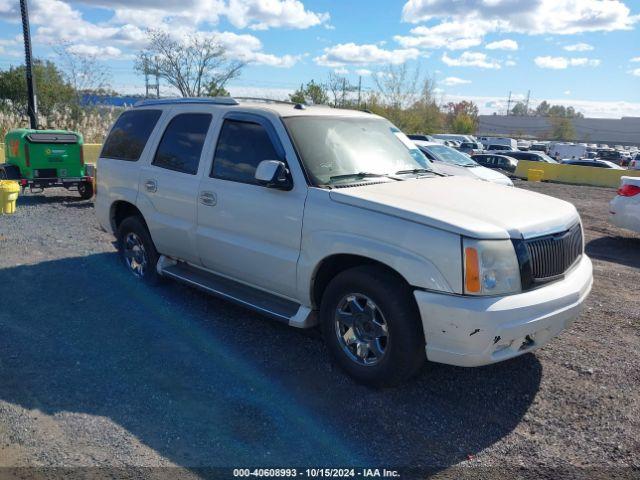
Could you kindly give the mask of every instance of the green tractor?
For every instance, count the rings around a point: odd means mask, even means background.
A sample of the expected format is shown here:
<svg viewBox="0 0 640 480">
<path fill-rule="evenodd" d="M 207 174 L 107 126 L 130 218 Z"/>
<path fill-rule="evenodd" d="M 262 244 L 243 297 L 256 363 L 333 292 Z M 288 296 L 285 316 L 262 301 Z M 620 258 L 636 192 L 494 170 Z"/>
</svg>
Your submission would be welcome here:
<svg viewBox="0 0 640 480">
<path fill-rule="evenodd" d="M 82 135 L 75 132 L 56 130 L 16 129 L 8 132 L 5 138 L 5 151 L 6 163 L 0 165 L 0 179 L 15 180 L 19 182 L 23 190 L 29 187 L 31 191 L 41 191 L 49 187 L 63 187 L 69 190 L 77 190 L 82 199 L 91 199 L 94 194 L 94 188 L 95 166 L 84 164 Z"/>
</svg>

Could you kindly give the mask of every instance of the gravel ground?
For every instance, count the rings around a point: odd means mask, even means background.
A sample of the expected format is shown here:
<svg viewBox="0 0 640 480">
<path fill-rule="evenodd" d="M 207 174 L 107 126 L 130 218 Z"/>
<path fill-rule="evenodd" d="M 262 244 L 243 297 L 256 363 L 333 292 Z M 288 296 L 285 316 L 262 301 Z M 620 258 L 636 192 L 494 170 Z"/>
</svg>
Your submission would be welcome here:
<svg viewBox="0 0 640 480">
<path fill-rule="evenodd" d="M 471 370 L 429 363 L 415 380 L 399 388 L 377 391 L 359 386 L 332 367 L 317 332 L 292 329 L 178 284 L 168 283 L 154 289 L 135 284 L 118 262 L 112 238 L 99 229 L 90 203 L 62 190 L 20 197 L 17 214 L 0 219 L 0 466 L 79 467 L 176 467 L 187 476 L 199 474 L 198 467 L 278 466 L 323 466 L 428 467 L 447 472 L 456 466 L 496 466 L 522 469 L 519 473 L 548 468 L 568 468 L 575 472 L 606 472 L 608 467 L 640 467 L 640 362 L 638 358 L 640 322 L 640 236 L 615 228 L 607 222 L 607 204 L 614 194 L 612 189 L 518 182 L 518 186 L 563 198 L 576 204 L 584 221 L 588 252 L 594 261 L 595 285 L 585 312 L 568 331 L 539 351 L 496 365 Z M 155 470 L 135 470 L 135 476 L 153 476 Z"/>
</svg>

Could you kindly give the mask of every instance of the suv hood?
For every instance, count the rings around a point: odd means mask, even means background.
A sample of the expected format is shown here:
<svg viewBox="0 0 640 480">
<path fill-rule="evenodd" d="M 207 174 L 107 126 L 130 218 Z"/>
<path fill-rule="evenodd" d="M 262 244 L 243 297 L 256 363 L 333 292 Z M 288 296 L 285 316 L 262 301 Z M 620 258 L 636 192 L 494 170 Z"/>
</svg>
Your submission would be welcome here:
<svg viewBox="0 0 640 480">
<path fill-rule="evenodd" d="M 470 237 L 485 239 L 531 238 L 565 230 L 580 220 L 573 204 L 552 197 L 512 187 L 504 186 L 463 177 L 436 177 L 414 179 L 330 190 L 330 198 L 337 202 L 386 214 Z"/>
</svg>

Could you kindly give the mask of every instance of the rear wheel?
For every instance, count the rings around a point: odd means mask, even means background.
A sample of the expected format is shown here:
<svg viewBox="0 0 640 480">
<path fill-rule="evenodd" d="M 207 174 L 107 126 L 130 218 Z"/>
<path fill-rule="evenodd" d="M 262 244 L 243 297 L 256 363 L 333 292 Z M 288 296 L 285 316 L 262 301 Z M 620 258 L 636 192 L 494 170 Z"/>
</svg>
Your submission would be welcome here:
<svg viewBox="0 0 640 480">
<path fill-rule="evenodd" d="M 127 217 L 120 225 L 118 229 L 118 246 L 121 257 L 125 265 L 131 274 L 135 277 L 149 284 L 157 284 L 159 277 L 156 267 L 159 256 L 152 241 L 149 233 L 142 220 L 138 217 Z"/>
<path fill-rule="evenodd" d="M 82 199 L 85 200 L 91 199 L 94 195 L 94 191 L 93 184 L 92 182 L 81 182 L 78 186 L 78 191 Z"/>
<path fill-rule="evenodd" d="M 372 265 L 354 268 L 341 273 L 330 282 L 323 296 L 320 312 L 323 335 L 332 356 L 339 365 L 358 382 L 377 387 L 395 385 L 403 382 L 416 373 L 425 362 L 424 337 L 418 312 L 410 288 L 399 279 L 381 268 Z"/>
</svg>

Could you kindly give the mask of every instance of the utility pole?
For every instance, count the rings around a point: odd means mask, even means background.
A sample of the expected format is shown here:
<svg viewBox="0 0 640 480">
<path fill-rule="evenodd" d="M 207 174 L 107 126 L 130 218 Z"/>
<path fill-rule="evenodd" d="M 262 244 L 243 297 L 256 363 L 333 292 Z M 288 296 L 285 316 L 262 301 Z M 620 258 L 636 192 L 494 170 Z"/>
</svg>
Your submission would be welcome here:
<svg viewBox="0 0 640 480">
<path fill-rule="evenodd" d="M 360 108 L 361 100 L 361 95 L 362 81 L 362 77 L 360 74 L 359 78 L 358 87 L 358 104 L 357 102 L 358 108 Z"/>
<path fill-rule="evenodd" d="M 530 96 L 531 92 L 532 91 L 528 90 L 526 101 L 525 115 L 528 116 L 529 110 Z"/>
<path fill-rule="evenodd" d="M 143 66 L 145 81 L 145 98 L 149 98 L 149 76 L 148 59 L 145 54 L 143 61 Z"/>
<path fill-rule="evenodd" d="M 507 109 L 506 115 L 509 116 L 510 112 L 510 108 L 511 102 L 512 92 L 510 91 L 509 93 Z"/>
<path fill-rule="evenodd" d="M 28 114 L 30 121 L 30 125 L 32 129 L 38 129 L 38 122 L 37 101 L 35 83 L 32 65 L 32 52 L 29 19 L 27 0 L 20 0 L 21 14 L 22 18 L 23 34 L 25 54 L 25 62 L 26 78 L 28 94 Z"/>
</svg>

